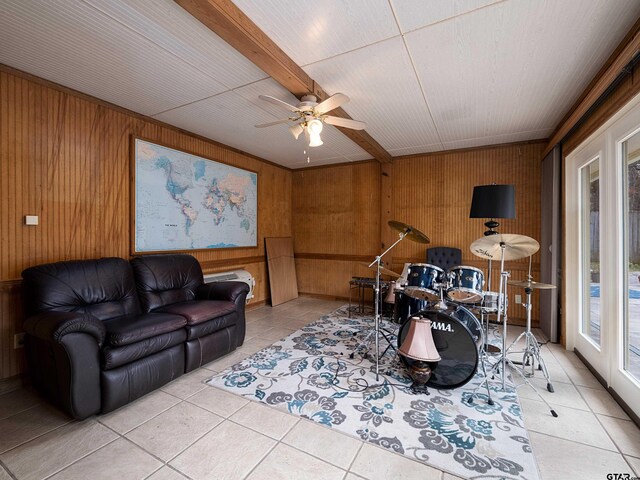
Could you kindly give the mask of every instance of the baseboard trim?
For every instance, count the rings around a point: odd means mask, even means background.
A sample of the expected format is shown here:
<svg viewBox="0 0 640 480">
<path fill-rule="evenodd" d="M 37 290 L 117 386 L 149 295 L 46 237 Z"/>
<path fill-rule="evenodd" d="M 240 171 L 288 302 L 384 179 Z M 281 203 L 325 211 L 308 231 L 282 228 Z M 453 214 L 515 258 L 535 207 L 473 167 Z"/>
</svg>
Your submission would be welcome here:
<svg viewBox="0 0 640 480">
<path fill-rule="evenodd" d="M 640 428 L 640 418 L 618 394 L 605 380 L 576 348 L 574 352 L 578 357 L 585 365 L 602 385 L 612 396 L 615 400 L 635 424 Z"/>
<path fill-rule="evenodd" d="M 332 295 L 320 294 L 308 292 L 299 292 L 299 296 L 301 296 L 320 299 L 327 300 L 331 300 L 335 301 L 342 300 L 349 302 L 349 297 L 343 296 L 336 296 Z"/>
<path fill-rule="evenodd" d="M 268 299 L 258 301 L 249 303 L 245 306 L 245 310 L 248 311 L 258 308 L 267 304 Z"/>
<path fill-rule="evenodd" d="M 19 389 L 30 384 L 29 379 L 27 374 L 19 374 L 14 376 L 3 379 L 0 379 L 0 395 Z"/>
</svg>

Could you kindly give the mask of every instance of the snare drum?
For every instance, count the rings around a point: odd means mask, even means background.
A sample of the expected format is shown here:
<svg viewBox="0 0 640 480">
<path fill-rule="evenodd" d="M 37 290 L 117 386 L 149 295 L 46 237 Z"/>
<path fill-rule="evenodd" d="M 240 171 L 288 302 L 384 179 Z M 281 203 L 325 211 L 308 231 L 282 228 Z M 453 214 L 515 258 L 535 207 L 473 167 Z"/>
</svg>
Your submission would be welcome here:
<svg viewBox="0 0 640 480">
<path fill-rule="evenodd" d="M 449 286 L 447 290 L 447 296 L 456 302 L 472 304 L 481 302 L 483 298 L 482 288 L 484 283 L 484 275 L 481 269 L 469 266 L 459 266 L 449 269 L 447 273 L 449 281 Z"/>
<path fill-rule="evenodd" d="M 407 283 L 405 287 L 404 293 L 414 298 L 422 300 L 436 301 L 440 298 L 437 284 L 441 284 L 444 278 L 445 274 L 444 270 L 434 265 L 428 264 L 409 264 Z"/>
<path fill-rule="evenodd" d="M 483 303 L 482 307 L 484 312 L 489 313 L 495 313 L 498 311 L 499 303 L 499 299 L 503 296 L 497 292 L 492 292 L 488 291 L 484 292 Z"/>
</svg>

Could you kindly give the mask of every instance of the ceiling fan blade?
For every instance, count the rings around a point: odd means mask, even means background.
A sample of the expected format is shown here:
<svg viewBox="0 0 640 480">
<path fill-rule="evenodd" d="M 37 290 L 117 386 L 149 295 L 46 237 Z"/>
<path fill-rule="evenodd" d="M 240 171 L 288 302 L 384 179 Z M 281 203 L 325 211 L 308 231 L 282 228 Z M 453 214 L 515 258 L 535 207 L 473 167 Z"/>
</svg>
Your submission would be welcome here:
<svg viewBox="0 0 640 480">
<path fill-rule="evenodd" d="M 300 110 L 299 108 L 272 96 L 264 95 L 259 95 L 259 98 L 263 100 L 267 101 L 271 103 L 287 109 L 294 112 L 299 112 Z"/>
<path fill-rule="evenodd" d="M 314 111 L 318 114 L 323 114 L 332 110 L 346 103 L 350 100 L 348 96 L 344 94 L 340 93 L 336 93 L 315 106 Z"/>
<path fill-rule="evenodd" d="M 288 118 L 286 119 L 281 119 L 276 121 L 260 124 L 254 126 L 257 128 L 262 128 L 280 124 L 287 123 L 291 121 L 292 120 Z"/>
<path fill-rule="evenodd" d="M 362 130 L 366 128 L 366 123 L 364 122 L 332 116 L 327 116 L 329 117 L 324 118 L 324 122 L 331 125 L 352 129 L 357 130 Z"/>
</svg>

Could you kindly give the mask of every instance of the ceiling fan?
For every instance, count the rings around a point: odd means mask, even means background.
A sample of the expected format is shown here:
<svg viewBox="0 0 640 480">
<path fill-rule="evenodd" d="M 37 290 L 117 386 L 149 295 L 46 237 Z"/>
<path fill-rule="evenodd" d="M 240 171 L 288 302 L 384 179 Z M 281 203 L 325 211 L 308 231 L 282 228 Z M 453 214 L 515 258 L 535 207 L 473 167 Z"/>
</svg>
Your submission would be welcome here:
<svg viewBox="0 0 640 480">
<path fill-rule="evenodd" d="M 349 97 L 341 93 L 337 93 L 318 104 L 316 95 L 307 95 L 303 96 L 297 107 L 274 97 L 260 94 L 259 98 L 291 111 L 293 115 L 285 119 L 257 125 L 255 127 L 262 128 L 285 123 L 294 122 L 296 123 L 288 128 L 294 138 L 298 139 L 300 134 L 304 132 L 310 147 L 321 146 L 323 143 L 320 136 L 324 123 L 341 127 L 358 130 L 366 129 L 366 124 L 360 121 L 327 115 L 326 114 L 349 101 Z"/>
</svg>

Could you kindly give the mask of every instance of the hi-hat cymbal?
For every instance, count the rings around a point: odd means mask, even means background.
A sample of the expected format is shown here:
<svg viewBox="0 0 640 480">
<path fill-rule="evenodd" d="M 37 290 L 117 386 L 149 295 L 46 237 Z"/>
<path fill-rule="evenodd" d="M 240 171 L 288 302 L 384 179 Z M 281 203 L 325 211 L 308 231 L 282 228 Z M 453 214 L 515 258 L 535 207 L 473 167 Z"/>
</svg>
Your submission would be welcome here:
<svg viewBox="0 0 640 480">
<path fill-rule="evenodd" d="M 513 234 L 494 234 L 496 235 L 486 236 L 475 240 L 471 245 L 470 249 L 473 254 L 481 258 L 496 260 L 501 260 L 503 250 L 504 252 L 504 261 L 516 260 L 530 256 L 537 252 L 540 247 L 539 243 L 532 238 L 523 235 Z M 501 248 L 504 244 L 504 250 Z"/>
<path fill-rule="evenodd" d="M 400 278 L 401 275 L 395 272 L 384 267 L 380 267 L 380 273 L 386 275 L 390 276 L 394 278 Z M 368 263 L 364 262 L 359 262 L 359 264 L 371 269 L 372 270 L 377 271 L 377 267 L 375 265 L 370 267 Z"/>
<path fill-rule="evenodd" d="M 517 286 L 525 288 L 538 289 L 552 289 L 556 288 L 556 285 L 548 284 L 526 280 L 522 281 L 510 280 L 508 282 L 509 285 Z"/>
<path fill-rule="evenodd" d="M 395 230 L 401 233 L 406 233 L 405 237 L 415 242 L 427 244 L 430 243 L 430 239 L 426 235 L 415 228 L 407 224 L 397 221 L 390 220 L 388 223 L 389 226 Z"/>
</svg>

